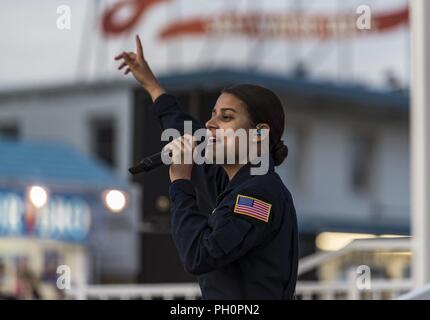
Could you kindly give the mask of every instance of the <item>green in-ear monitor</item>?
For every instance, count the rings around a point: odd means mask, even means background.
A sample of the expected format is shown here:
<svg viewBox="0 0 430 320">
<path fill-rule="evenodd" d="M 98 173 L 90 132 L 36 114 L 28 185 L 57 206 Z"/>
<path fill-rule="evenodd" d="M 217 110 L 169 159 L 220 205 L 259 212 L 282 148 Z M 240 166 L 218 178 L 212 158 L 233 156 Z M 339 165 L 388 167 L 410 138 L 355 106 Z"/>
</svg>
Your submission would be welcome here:
<svg viewBox="0 0 430 320">
<path fill-rule="evenodd" d="M 261 136 L 262 134 L 262 132 L 260 128 L 257 128 L 256 134 L 258 135 L 256 136 Z"/>
</svg>

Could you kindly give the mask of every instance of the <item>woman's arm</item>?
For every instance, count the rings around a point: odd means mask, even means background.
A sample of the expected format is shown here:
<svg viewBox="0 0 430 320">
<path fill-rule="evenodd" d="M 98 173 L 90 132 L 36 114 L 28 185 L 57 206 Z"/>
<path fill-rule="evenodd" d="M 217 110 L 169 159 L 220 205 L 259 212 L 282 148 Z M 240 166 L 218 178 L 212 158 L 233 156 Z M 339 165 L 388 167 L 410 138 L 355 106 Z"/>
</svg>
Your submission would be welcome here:
<svg viewBox="0 0 430 320">
<path fill-rule="evenodd" d="M 114 58 L 117 60 L 122 60 L 122 64 L 117 68 L 120 70 L 126 68 L 124 74 L 126 75 L 131 72 L 134 77 L 150 95 L 153 102 L 154 112 L 159 119 L 162 130 L 173 128 L 178 130 L 183 134 L 184 121 L 192 121 L 193 127 L 193 132 L 197 129 L 204 127 L 198 121 L 189 115 L 183 112 L 176 97 L 167 93 L 165 89 L 161 86 L 152 71 L 143 54 L 142 44 L 138 35 L 136 35 L 136 53 L 132 52 L 123 52 Z"/>
<path fill-rule="evenodd" d="M 187 133 L 191 135 L 191 132 L 184 132 L 184 125 L 186 121 L 191 122 L 192 126 L 192 134 L 198 129 L 204 128 L 202 124 L 197 120 L 193 117 L 187 113 L 183 111 L 178 100 L 174 95 L 168 93 L 164 93 L 154 100 L 153 111 L 157 117 L 159 121 L 162 130 L 173 128 L 179 131 L 183 135 Z"/>
<path fill-rule="evenodd" d="M 158 117 L 162 130 L 170 128 L 176 129 L 184 135 L 184 121 L 191 121 L 193 132 L 198 129 L 203 128 L 203 125 L 187 113 L 183 112 L 176 97 L 168 93 L 159 83 L 152 71 L 143 54 L 142 44 L 138 35 L 136 35 L 136 53 L 132 52 L 124 52 L 115 57 L 115 60 L 121 60 L 122 62 L 118 69 L 121 70 L 126 68 L 124 74 L 132 73 L 134 77 L 150 95 L 153 102 L 154 102 L 152 107 L 155 114 Z M 193 179 L 197 184 L 198 189 L 201 194 L 205 195 L 213 206 L 215 197 L 224 187 L 228 182 L 228 178 L 223 169 L 216 165 L 208 165 L 195 165 L 193 171 Z"/>
<path fill-rule="evenodd" d="M 197 120 L 182 111 L 175 96 L 168 94 L 164 88 L 159 83 L 152 71 L 143 54 L 143 48 L 139 36 L 136 34 L 136 52 L 123 52 L 114 58 L 117 60 L 122 60 L 121 65 L 117 68 L 120 70 L 126 68 L 124 74 L 126 75 L 131 72 L 134 77 L 150 95 L 154 105 L 154 111 L 158 118 L 159 119 L 162 130 L 172 128 L 179 130 L 183 134 L 184 121 L 192 121 L 193 127 L 193 132 L 197 129 L 204 127 Z"/>
<path fill-rule="evenodd" d="M 267 194 L 256 188 L 248 188 L 236 191 L 235 196 L 220 203 L 218 207 L 211 213 L 201 211 L 196 204 L 196 194 L 194 186 L 187 179 L 179 179 L 172 183 L 169 190 L 172 206 L 172 235 L 182 263 L 188 272 L 195 274 L 207 273 L 227 265 L 240 258 L 257 246 L 263 245 L 272 239 L 278 231 L 283 217 L 283 209 L 276 199 L 277 195 Z M 235 203 L 240 195 L 248 196 L 272 203 L 270 210 L 267 214 L 267 222 L 241 214 L 236 213 Z"/>
</svg>

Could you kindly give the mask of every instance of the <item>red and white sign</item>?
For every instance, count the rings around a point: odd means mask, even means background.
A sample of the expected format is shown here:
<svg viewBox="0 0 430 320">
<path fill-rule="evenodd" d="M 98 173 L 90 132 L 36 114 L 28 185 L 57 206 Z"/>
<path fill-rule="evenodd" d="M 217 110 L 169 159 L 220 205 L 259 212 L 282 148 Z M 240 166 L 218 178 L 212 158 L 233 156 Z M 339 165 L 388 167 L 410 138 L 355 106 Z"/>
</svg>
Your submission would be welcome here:
<svg viewBox="0 0 430 320">
<path fill-rule="evenodd" d="M 385 12 L 376 12 L 371 14 L 371 30 L 362 30 L 357 27 L 357 20 L 360 16 L 354 12 L 329 14 L 315 14 L 296 12 L 281 13 L 263 12 L 238 13 L 228 12 L 212 16 L 206 16 L 202 13 L 202 17 L 185 19 L 181 21 L 167 22 L 158 35 L 162 39 L 170 39 L 182 36 L 222 36 L 236 34 L 252 37 L 299 39 L 318 39 L 343 38 L 361 34 L 378 33 L 386 31 L 408 23 L 408 6 Z M 117 3 L 105 12 L 102 19 L 102 29 L 105 35 L 114 36 L 129 32 L 154 6 L 171 2 L 171 0 L 125 0 Z M 126 10 L 131 12 L 127 18 L 120 18 L 121 11 Z"/>
</svg>

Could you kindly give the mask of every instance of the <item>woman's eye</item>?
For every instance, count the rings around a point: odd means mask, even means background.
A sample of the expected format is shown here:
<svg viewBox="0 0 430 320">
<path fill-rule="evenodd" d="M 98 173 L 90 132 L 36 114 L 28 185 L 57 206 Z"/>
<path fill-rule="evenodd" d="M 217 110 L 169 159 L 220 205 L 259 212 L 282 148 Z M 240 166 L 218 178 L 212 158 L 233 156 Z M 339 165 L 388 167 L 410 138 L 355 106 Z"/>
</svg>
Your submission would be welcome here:
<svg viewBox="0 0 430 320">
<path fill-rule="evenodd" d="M 226 121 L 233 119 L 233 117 L 229 116 L 222 116 L 223 121 L 224 120 L 228 120 Z"/>
</svg>

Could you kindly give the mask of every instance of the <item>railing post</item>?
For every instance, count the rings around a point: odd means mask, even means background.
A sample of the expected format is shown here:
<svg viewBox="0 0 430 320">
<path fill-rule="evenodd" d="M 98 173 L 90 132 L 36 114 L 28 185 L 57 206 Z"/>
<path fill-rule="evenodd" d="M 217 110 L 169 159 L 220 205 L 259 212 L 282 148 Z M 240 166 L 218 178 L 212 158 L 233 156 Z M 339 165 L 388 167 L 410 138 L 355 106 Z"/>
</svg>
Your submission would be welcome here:
<svg viewBox="0 0 430 320">
<path fill-rule="evenodd" d="M 354 268 L 350 268 L 348 272 L 348 295 L 347 299 L 350 300 L 358 300 L 360 297 L 359 292 L 356 281 L 357 281 L 357 276 L 356 269 Z"/>
<path fill-rule="evenodd" d="M 429 39 L 430 33 L 430 21 L 428 17 L 430 10 L 430 2 L 426 0 L 414 0 L 410 2 L 411 14 L 411 53 L 412 61 L 411 86 L 411 114 L 410 118 L 411 130 L 410 142 L 411 146 L 411 225 L 413 246 L 412 267 L 413 280 L 416 287 L 421 287 L 430 281 L 430 232 L 430 169 L 429 165 L 430 157 L 430 107 L 429 103 L 430 97 L 429 83 L 430 69 L 430 43 Z"/>
</svg>

